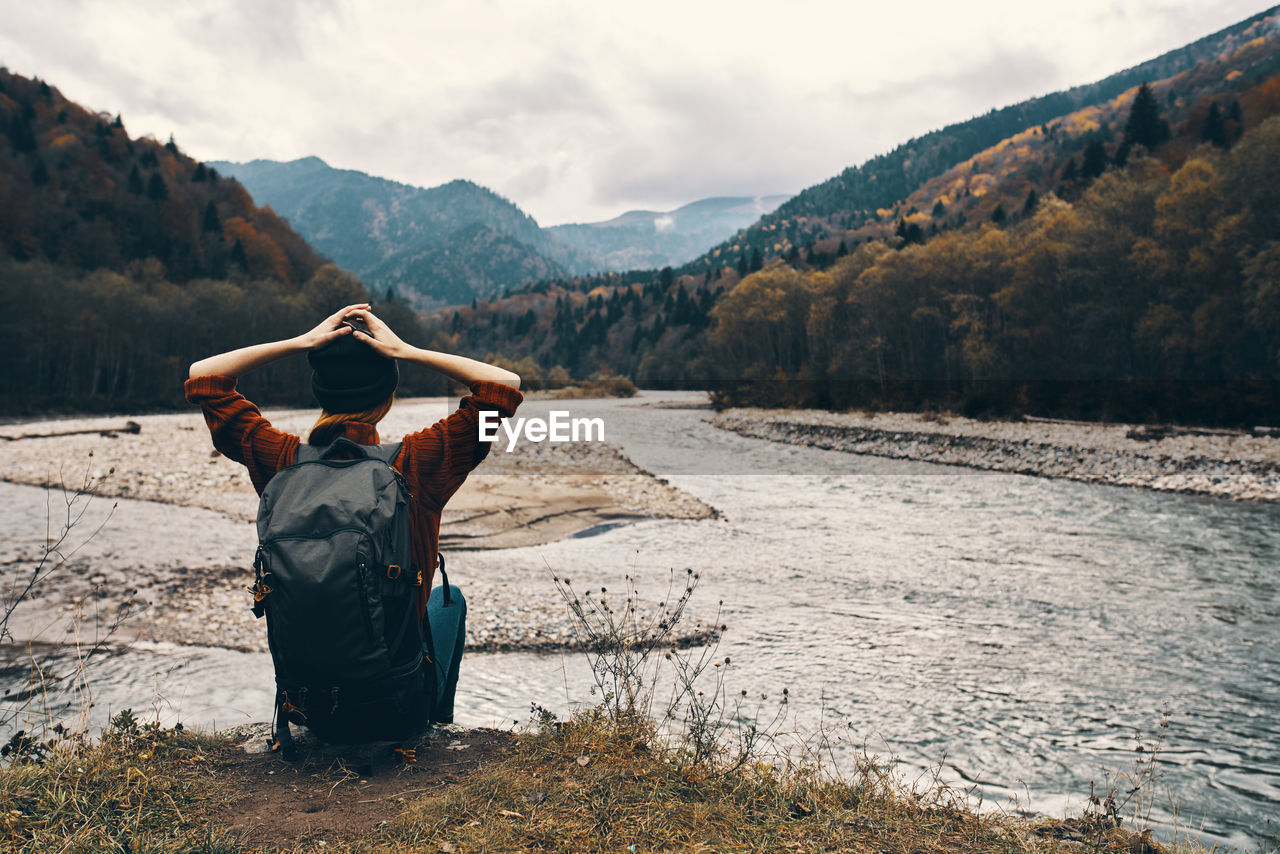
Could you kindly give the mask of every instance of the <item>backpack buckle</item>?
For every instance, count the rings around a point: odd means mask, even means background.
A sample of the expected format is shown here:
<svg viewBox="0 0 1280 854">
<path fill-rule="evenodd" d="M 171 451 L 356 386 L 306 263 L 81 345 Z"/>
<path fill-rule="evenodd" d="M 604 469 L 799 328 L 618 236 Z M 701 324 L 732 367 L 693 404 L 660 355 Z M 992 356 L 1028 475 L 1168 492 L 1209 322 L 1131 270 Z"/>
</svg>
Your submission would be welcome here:
<svg viewBox="0 0 1280 854">
<path fill-rule="evenodd" d="M 253 598 L 253 604 L 252 609 L 255 617 L 260 618 L 264 615 L 265 611 L 264 599 L 273 592 L 273 588 L 266 581 L 267 576 L 262 576 L 257 579 L 252 587 L 249 588 Z"/>
<path fill-rule="evenodd" d="M 395 581 L 399 579 L 403 573 L 402 567 L 398 565 L 392 564 L 387 567 L 386 574 L 388 579 Z"/>
<path fill-rule="evenodd" d="M 301 722 L 304 726 L 307 719 L 306 713 L 304 709 L 291 703 L 288 698 L 287 692 L 282 692 L 282 700 L 280 704 L 280 711 L 287 716 L 292 713 L 296 713 L 301 720 Z"/>
</svg>

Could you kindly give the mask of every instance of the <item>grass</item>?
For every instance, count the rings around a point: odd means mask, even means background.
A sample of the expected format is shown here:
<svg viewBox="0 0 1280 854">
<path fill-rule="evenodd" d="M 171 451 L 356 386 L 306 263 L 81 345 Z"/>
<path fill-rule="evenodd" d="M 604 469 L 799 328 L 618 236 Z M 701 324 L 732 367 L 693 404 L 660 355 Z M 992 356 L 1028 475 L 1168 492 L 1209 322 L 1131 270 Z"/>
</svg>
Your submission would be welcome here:
<svg viewBox="0 0 1280 854">
<path fill-rule="evenodd" d="M 207 812 L 233 795 L 220 782 L 211 757 L 223 739 L 183 730 L 140 725 L 130 712 L 122 712 L 97 742 L 56 731 L 44 742 L 17 735 L 5 748 L 7 763 L 0 772 L 0 834 L 6 851 L 22 854 L 125 852 L 132 854 L 168 854 L 172 852 L 206 852 L 210 854 L 236 853 L 242 849 L 215 826 L 201 820 Z"/>
<path fill-rule="evenodd" d="M 345 838 L 305 838 L 286 850 L 298 852 L 498 852 L 823 851 L 928 853 L 961 852 L 1155 852 L 1164 850 L 1143 834 L 1110 826 L 1090 828 L 1084 821 L 1028 821 L 969 809 L 963 794 L 939 785 L 913 791 L 886 766 L 865 758 L 849 777 L 834 777 L 812 762 L 778 766 L 763 762 L 680 762 L 683 746 L 664 737 L 646 720 L 617 720 L 598 708 L 562 722 L 544 714 L 540 723 L 519 734 L 503 757 L 456 782 L 437 787 L 404 805 L 390 804 L 384 825 Z M 0 775 L 0 811 L 6 850 L 16 852 L 209 853 L 257 851 L 218 826 L 226 805 L 247 792 L 230 789 L 219 777 L 219 758 L 228 747 L 226 739 L 146 726 L 119 716 L 98 743 L 73 739 L 11 761 Z"/>
</svg>

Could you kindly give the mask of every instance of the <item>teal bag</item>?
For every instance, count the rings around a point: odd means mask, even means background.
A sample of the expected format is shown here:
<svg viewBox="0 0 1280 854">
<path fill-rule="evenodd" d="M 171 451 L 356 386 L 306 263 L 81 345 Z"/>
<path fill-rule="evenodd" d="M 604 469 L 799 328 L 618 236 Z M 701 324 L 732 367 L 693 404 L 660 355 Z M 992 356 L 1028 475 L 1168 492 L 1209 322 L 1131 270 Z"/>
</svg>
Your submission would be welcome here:
<svg viewBox="0 0 1280 854">
<path fill-rule="evenodd" d="M 450 584 L 446 573 L 444 555 L 439 554 L 439 565 L 441 580 L 431 591 L 427 607 L 423 646 L 426 667 L 427 693 L 433 701 L 430 720 L 441 723 L 453 723 L 454 699 L 465 642 L 466 602 L 458 588 Z"/>
</svg>

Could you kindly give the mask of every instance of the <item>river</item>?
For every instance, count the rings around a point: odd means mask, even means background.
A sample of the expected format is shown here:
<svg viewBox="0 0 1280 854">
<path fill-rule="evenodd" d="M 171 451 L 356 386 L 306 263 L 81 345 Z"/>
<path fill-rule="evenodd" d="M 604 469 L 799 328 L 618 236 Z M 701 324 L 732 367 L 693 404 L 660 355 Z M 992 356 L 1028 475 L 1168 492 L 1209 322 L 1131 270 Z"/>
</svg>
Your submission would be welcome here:
<svg viewBox="0 0 1280 854">
<path fill-rule="evenodd" d="M 629 573 L 647 598 L 660 598 L 669 570 L 695 569 L 702 577 L 692 607 L 729 625 L 718 653 L 733 658 L 724 680 L 728 691 L 768 696 L 763 714 L 770 717 L 787 688 L 786 729 L 803 733 L 825 726 L 875 754 L 897 756 L 909 777 L 940 767 L 943 779 L 982 795 L 984 804 L 1057 815 L 1082 809 L 1091 785 L 1133 770 L 1137 744 L 1159 747 L 1154 779 L 1128 811 L 1142 810 L 1164 829 L 1192 829 L 1205 840 L 1248 849 L 1272 845 L 1280 823 L 1280 508 L 872 458 L 770 443 L 710 428 L 708 410 L 653 406 L 662 400 L 696 402 L 694 393 L 650 393 L 631 401 L 529 402 L 520 414 L 544 414 L 553 408 L 604 419 L 606 436 L 638 464 L 719 509 L 722 518 L 702 521 L 649 521 L 612 527 L 540 547 L 451 554 L 450 576 L 465 589 L 467 577 L 549 580 L 550 571 L 571 577 L 576 589 L 606 587 L 616 593 Z M 271 667 L 265 655 L 187 648 L 141 647 L 94 665 L 97 709 L 159 705 L 193 723 L 223 726 L 266 717 Z M 589 700 L 589 672 L 581 655 L 490 654 L 467 657 L 459 690 L 459 723 L 501 725 L 528 718 L 530 702 L 559 711 Z M 0 505 L 32 504 L 32 488 L 2 485 Z M 176 544 L 190 536 L 190 526 L 172 525 L 156 534 Z"/>
</svg>

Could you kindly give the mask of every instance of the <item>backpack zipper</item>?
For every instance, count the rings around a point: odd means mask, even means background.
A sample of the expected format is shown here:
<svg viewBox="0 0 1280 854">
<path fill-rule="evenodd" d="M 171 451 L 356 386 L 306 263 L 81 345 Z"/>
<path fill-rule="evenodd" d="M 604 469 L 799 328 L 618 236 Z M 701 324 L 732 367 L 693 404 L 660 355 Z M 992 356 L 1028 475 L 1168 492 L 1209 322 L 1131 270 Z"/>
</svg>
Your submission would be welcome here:
<svg viewBox="0 0 1280 854">
<path fill-rule="evenodd" d="M 368 569 L 365 562 L 361 561 L 357 563 L 359 584 L 361 596 L 361 611 L 369 643 L 376 646 L 376 639 L 371 617 L 369 611 L 369 590 Z"/>
</svg>

